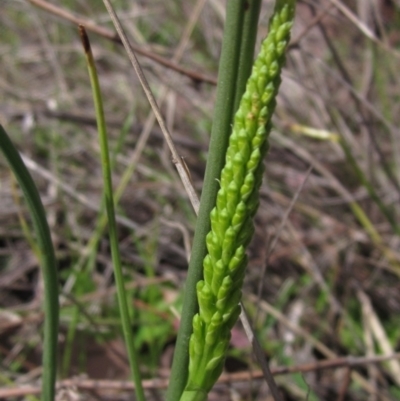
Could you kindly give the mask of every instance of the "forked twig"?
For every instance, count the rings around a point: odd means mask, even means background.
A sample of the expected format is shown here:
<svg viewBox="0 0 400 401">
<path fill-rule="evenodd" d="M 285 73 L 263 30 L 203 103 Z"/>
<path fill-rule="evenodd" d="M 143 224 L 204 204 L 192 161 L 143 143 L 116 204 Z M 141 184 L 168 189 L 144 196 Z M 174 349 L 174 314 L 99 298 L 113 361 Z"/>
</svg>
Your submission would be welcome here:
<svg viewBox="0 0 400 401">
<path fill-rule="evenodd" d="M 187 171 L 186 167 L 183 163 L 176 149 L 171 136 L 167 127 L 145 76 L 136 57 L 128 39 L 116 14 L 109 0 L 103 0 L 114 26 L 117 31 L 127 53 L 128 57 L 132 64 L 148 100 L 151 106 L 169 147 L 172 155 L 172 160 L 176 167 L 179 175 L 187 192 L 192 205 L 195 210 L 199 210 L 199 199 L 194 189 Z"/>
<path fill-rule="evenodd" d="M 118 44 L 123 44 L 116 33 L 102 26 L 96 24 L 88 19 L 81 16 L 77 16 L 66 10 L 56 5 L 43 0 L 26 0 L 38 7 L 54 15 L 78 25 L 83 25 L 87 30 L 95 33 Z M 213 77 L 202 74 L 196 71 L 190 70 L 181 66 L 175 62 L 169 60 L 161 56 L 136 45 L 132 44 L 132 48 L 138 53 L 158 63 L 179 73 L 187 76 L 193 80 L 199 82 L 204 82 L 214 85 L 216 85 L 217 80 Z"/>
</svg>

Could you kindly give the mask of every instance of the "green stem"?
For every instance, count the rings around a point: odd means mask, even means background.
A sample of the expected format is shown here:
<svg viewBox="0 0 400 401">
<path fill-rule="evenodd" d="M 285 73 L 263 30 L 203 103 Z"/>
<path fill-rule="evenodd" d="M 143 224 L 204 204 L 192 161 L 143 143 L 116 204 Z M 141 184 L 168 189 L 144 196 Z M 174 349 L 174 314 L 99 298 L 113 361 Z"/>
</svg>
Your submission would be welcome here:
<svg viewBox="0 0 400 401">
<path fill-rule="evenodd" d="M 3 152 L 23 191 L 32 218 L 32 222 L 37 235 L 37 240 L 40 253 L 44 284 L 44 311 L 45 315 L 44 326 L 43 359 L 42 392 L 42 401 L 53 401 L 55 393 L 55 386 L 57 367 L 57 345 L 59 313 L 58 288 L 58 280 L 55 255 L 49 228 L 47 223 L 45 211 L 35 184 L 20 156 L 7 134 L 0 124 L 0 147 Z"/>
<path fill-rule="evenodd" d="M 111 171 L 111 165 L 109 153 L 105 121 L 99 82 L 93 57 L 91 50 L 89 41 L 83 26 L 80 26 L 80 34 L 85 52 L 92 89 L 96 113 L 96 117 L 101 151 L 101 161 L 103 173 L 104 187 L 104 201 L 108 219 L 108 225 L 112 259 L 116 284 L 123 331 L 133 378 L 137 399 L 140 401 L 145 401 L 145 397 L 141 379 L 137 355 L 134 346 L 133 335 L 132 333 L 122 270 L 121 261 L 118 244 L 118 239 L 115 215 Z"/>
<path fill-rule="evenodd" d="M 187 381 L 189 353 L 188 349 L 190 336 L 192 332 L 192 320 L 198 308 L 196 294 L 196 284 L 202 277 L 202 265 L 206 252 L 205 238 L 210 229 L 209 215 L 214 206 L 218 187 L 218 179 L 225 161 L 225 155 L 230 133 L 233 116 L 233 108 L 236 90 L 237 73 L 239 61 L 241 36 L 245 6 L 245 0 L 228 0 L 226 18 L 218 78 L 216 102 L 207 163 L 199 212 L 196 225 L 192 251 L 185 288 L 181 321 L 176 344 L 169 385 L 166 400 L 171 401 L 179 400 Z"/>
<path fill-rule="evenodd" d="M 242 96 L 245 91 L 248 78 L 249 78 L 253 64 L 254 58 L 254 52 L 257 36 L 259 16 L 262 0 L 247 0 L 247 7 L 244 18 L 242 35 L 240 49 L 240 54 L 238 74 L 236 85 L 236 92 L 233 110 L 233 114 L 237 111 Z"/>
</svg>

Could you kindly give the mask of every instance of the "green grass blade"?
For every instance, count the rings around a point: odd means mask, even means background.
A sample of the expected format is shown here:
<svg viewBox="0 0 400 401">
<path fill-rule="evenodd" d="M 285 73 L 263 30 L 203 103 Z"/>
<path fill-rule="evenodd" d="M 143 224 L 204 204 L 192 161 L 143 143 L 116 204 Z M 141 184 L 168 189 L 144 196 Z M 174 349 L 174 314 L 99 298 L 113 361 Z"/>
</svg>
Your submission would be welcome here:
<svg viewBox="0 0 400 401">
<path fill-rule="evenodd" d="M 83 26 L 80 26 L 80 33 L 85 52 L 95 105 L 97 125 L 101 151 L 101 160 L 104 184 L 104 201 L 108 219 L 109 235 L 114 273 L 116 284 L 123 331 L 133 378 L 137 399 L 140 401 L 145 401 L 145 397 L 141 379 L 137 355 L 134 344 L 130 321 L 129 312 L 122 270 L 118 241 L 112 185 L 111 168 L 111 163 L 109 154 L 106 127 L 102 102 L 100 87 L 93 57 L 89 41 L 87 35 Z"/>
<path fill-rule="evenodd" d="M 45 314 L 44 329 L 43 358 L 42 393 L 42 401 L 53 401 L 55 394 L 55 386 L 57 367 L 57 346 L 59 311 L 58 288 L 58 281 L 55 255 L 49 228 L 47 223 L 45 211 L 38 192 L 33 180 L 16 149 L 2 126 L 0 124 L 0 147 L 5 156 L 23 191 L 32 219 L 33 225 L 37 235 L 37 240 L 40 253 L 44 284 L 44 310 Z"/>
</svg>

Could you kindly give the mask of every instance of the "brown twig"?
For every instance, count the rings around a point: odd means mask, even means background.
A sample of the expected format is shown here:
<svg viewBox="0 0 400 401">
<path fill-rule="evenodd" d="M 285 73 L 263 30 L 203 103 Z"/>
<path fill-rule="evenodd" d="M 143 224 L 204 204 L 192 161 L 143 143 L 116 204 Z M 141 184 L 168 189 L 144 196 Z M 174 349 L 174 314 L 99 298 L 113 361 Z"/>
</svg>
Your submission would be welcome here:
<svg viewBox="0 0 400 401">
<path fill-rule="evenodd" d="M 385 50 L 389 52 L 398 58 L 400 57 L 400 53 L 386 43 L 381 41 L 369 27 L 362 21 L 342 2 L 338 0 L 328 0 L 333 5 L 366 37 L 378 45 Z"/>
<path fill-rule="evenodd" d="M 156 118 L 163 133 L 166 142 L 171 152 L 173 161 L 194 209 L 197 212 L 199 208 L 199 198 L 193 186 L 187 171 L 182 161 L 180 156 L 175 147 L 171 135 L 162 115 L 156 100 L 152 92 L 145 76 L 138 60 L 128 38 L 112 5 L 109 0 L 102 0 L 105 6 L 123 44 L 129 59 L 135 71 Z"/>
<path fill-rule="evenodd" d="M 28 0 L 29 2 L 46 11 L 63 19 L 78 25 L 83 25 L 86 29 L 118 44 L 122 45 L 122 42 L 117 33 L 113 31 L 98 25 L 88 19 L 81 16 L 77 16 L 66 10 L 60 7 L 42 0 Z M 217 81 L 216 78 L 202 74 L 197 72 L 183 67 L 176 63 L 136 45 L 131 43 L 132 49 L 139 54 L 181 74 L 185 75 L 197 82 L 203 82 L 216 85 Z"/>
<path fill-rule="evenodd" d="M 318 371 L 328 369 L 335 369 L 345 367 L 352 368 L 369 364 L 374 364 L 400 358 L 400 352 L 395 354 L 370 357 L 342 357 L 289 367 L 276 367 L 271 369 L 272 375 L 279 375 L 297 373 L 306 373 L 312 371 Z M 83 390 L 98 390 L 132 391 L 135 385 L 129 381 L 96 380 L 77 378 L 62 380 L 58 383 L 57 388 L 74 387 Z M 240 382 L 263 378 L 263 372 L 261 370 L 253 372 L 239 372 L 231 374 L 223 374 L 218 382 L 219 384 L 226 383 Z M 11 387 L 0 389 L 0 398 L 8 398 L 40 393 L 40 388 L 37 386 L 15 388 Z M 168 383 L 168 379 L 143 380 L 143 387 L 146 389 L 165 389 Z"/>
<path fill-rule="evenodd" d="M 310 21 L 309 23 L 304 29 L 296 38 L 292 40 L 289 46 L 289 48 L 294 48 L 298 46 L 300 42 L 309 32 L 312 28 L 319 24 L 322 19 L 330 12 L 333 7 L 333 4 L 330 4 Z"/>
<path fill-rule="evenodd" d="M 18 109 L 15 107 L 10 108 L 0 108 L 0 113 L 4 113 L 7 119 L 16 120 L 23 120 L 26 116 L 28 114 L 32 113 L 35 120 L 42 118 L 54 119 L 60 121 L 66 121 L 74 124 L 95 127 L 96 125 L 96 119 L 94 116 L 87 113 L 81 113 L 53 110 L 37 107 L 27 110 Z M 203 151 L 207 150 L 207 146 L 194 140 L 187 136 L 180 134 L 175 131 L 174 134 L 174 141 L 176 144 L 191 150 L 199 151 Z M 120 130 L 123 126 L 123 122 L 117 118 L 111 117 L 107 119 L 107 127 Z M 144 129 L 144 124 L 136 122 L 131 125 L 131 131 L 136 134 L 140 133 Z M 164 138 L 162 132 L 157 127 L 153 127 L 150 133 L 155 139 L 159 140 Z M 136 135 L 134 135 L 134 141 L 135 141 Z"/>
</svg>

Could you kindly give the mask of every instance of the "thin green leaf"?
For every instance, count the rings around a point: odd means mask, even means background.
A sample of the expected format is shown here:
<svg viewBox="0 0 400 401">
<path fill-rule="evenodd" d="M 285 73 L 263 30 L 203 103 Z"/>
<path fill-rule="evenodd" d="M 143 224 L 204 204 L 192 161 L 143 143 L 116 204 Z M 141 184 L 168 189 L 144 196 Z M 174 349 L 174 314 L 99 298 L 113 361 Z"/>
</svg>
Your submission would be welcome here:
<svg viewBox="0 0 400 401">
<path fill-rule="evenodd" d="M 96 69 L 88 37 L 83 26 L 79 28 L 87 62 L 96 112 L 96 116 L 101 152 L 101 162 L 103 174 L 104 188 L 104 201 L 107 213 L 110 243 L 115 278 L 123 331 L 133 378 L 136 394 L 139 401 L 145 401 L 145 397 L 139 368 L 137 354 L 135 349 L 128 308 L 119 249 L 118 240 L 113 193 L 111 171 L 111 163 L 109 153 L 107 135 L 101 93 Z"/>
<path fill-rule="evenodd" d="M 59 315 L 58 284 L 58 280 L 55 255 L 45 211 L 35 184 L 20 156 L 3 127 L 0 124 L 0 147 L 10 166 L 16 177 L 18 182 L 22 189 L 31 215 L 34 228 L 36 232 L 44 283 L 44 311 L 45 315 L 44 326 L 43 359 L 42 392 L 42 401 L 53 401 L 55 394 L 55 386 L 57 367 L 57 347 Z"/>
</svg>

